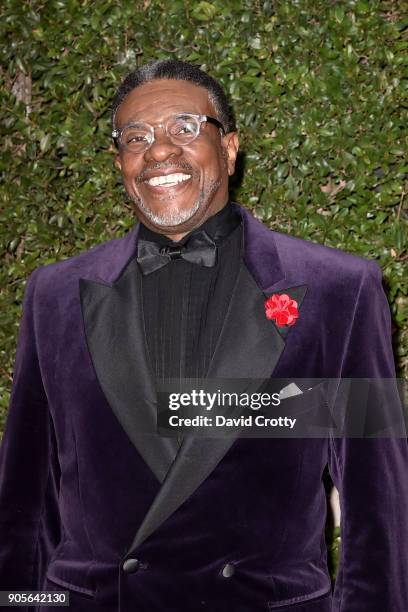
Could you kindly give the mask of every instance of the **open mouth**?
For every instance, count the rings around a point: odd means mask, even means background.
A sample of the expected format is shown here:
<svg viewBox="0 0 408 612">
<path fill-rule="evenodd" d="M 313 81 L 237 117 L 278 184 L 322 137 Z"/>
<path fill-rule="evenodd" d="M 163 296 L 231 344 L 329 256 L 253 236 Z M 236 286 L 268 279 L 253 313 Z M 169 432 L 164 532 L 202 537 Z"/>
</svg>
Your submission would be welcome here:
<svg viewBox="0 0 408 612">
<path fill-rule="evenodd" d="M 152 177 L 144 181 L 144 183 L 152 187 L 162 187 L 166 188 L 171 187 L 184 183 L 190 179 L 192 175 L 183 173 L 173 173 L 171 174 L 156 176 Z"/>
</svg>

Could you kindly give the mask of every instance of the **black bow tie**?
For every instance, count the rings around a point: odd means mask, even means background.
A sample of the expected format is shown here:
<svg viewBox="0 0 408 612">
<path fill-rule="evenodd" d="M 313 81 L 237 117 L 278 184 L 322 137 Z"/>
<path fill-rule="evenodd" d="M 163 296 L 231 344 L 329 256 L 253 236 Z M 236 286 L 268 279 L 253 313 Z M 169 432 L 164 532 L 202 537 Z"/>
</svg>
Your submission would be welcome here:
<svg viewBox="0 0 408 612">
<path fill-rule="evenodd" d="M 144 276 L 168 264 L 171 260 L 180 258 L 193 263 L 207 267 L 212 267 L 216 264 L 217 248 L 215 241 L 203 230 L 194 233 L 184 244 L 179 246 L 161 246 L 155 242 L 142 239 L 138 239 L 137 252 L 137 260 Z"/>
</svg>

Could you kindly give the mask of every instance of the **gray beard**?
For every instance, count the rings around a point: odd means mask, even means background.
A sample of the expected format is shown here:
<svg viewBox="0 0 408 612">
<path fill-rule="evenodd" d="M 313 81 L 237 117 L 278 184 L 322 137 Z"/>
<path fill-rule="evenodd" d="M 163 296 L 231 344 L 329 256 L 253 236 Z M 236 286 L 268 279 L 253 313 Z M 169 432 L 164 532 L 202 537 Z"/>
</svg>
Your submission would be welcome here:
<svg viewBox="0 0 408 612">
<path fill-rule="evenodd" d="M 162 227 L 171 227 L 179 225 L 189 220 L 196 213 L 206 200 L 208 200 L 221 184 L 221 181 L 214 181 L 206 194 L 204 191 L 200 192 L 199 197 L 191 208 L 187 210 L 177 211 L 165 211 L 159 215 L 152 212 L 144 203 L 142 199 L 136 198 L 132 198 L 137 207 L 141 210 L 147 219 L 148 219 L 157 226 Z"/>
<path fill-rule="evenodd" d="M 193 207 L 187 210 L 177 211 L 165 211 L 159 215 L 154 213 L 148 208 L 144 204 L 143 200 L 139 200 L 135 201 L 136 204 L 148 219 L 157 226 L 170 227 L 179 225 L 187 221 L 195 214 L 202 204 L 204 197 L 204 192 L 201 192 Z"/>
</svg>

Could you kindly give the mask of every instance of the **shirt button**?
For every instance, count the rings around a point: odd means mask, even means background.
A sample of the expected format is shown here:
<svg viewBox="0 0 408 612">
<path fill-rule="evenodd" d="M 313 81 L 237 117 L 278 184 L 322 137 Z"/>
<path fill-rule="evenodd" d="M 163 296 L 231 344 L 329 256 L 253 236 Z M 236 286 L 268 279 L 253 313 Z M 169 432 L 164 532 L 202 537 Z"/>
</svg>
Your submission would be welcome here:
<svg viewBox="0 0 408 612">
<path fill-rule="evenodd" d="M 229 563 L 227 563 L 223 568 L 221 573 L 224 578 L 228 578 L 232 577 L 235 572 L 235 568 L 233 564 Z"/>
<path fill-rule="evenodd" d="M 140 563 L 138 559 L 132 558 L 128 558 L 130 559 L 125 560 L 122 566 L 124 572 L 127 573 L 132 573 L 136 572 L 139 568 L 140 567 Z"/>
</svg>

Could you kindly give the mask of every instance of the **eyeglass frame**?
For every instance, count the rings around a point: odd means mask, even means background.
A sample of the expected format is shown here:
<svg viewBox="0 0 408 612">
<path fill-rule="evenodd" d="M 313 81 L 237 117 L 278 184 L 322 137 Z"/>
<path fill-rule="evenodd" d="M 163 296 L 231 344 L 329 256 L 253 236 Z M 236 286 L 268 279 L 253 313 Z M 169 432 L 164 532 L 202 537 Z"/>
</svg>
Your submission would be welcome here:
<svg viewBox="0 0 408 612">
<path fill-rule="evenodd" d="M 165 123 L 158 124 L 155 126 L 143 121 L 126 124 L 121 129 L 114 128 L 112 131 L 111 136 L 117 149 L 119 149 L 119 140 L 124 130 L 131 127 L 139 124 L 143 124 L 149 127 L 152 135 L 152 140 L 148 144 L 148 146 L 139 152 L 143 153 L 151 147 L 155 141 L 155 128 L 163 128 L 170 141 L 173 142 L 171 137 L 168 132 L 167 127 L 170 121 L 184 116 L 193 117 L 199 121 L 199 129 L 197 135 L 190 141 L 185 144 L 189 145 L 197 139 L 201 133 L 201 127 L 204 122 L 216 125 L 220 131 L 221 135 L 225 135 L 225 130 L 221 122 L 215 118 L 208 115 L 200 114 L 187 113 L 178 113 L 170 117 Z M 127 146 L 121 145 L 125 148 Z M 179 146 L 185 146 L 184 144 Z"/>
</svg>

